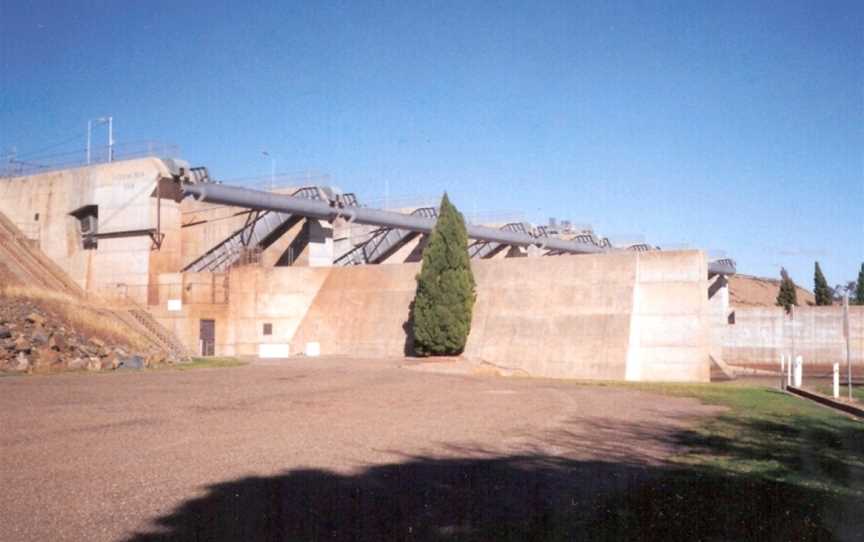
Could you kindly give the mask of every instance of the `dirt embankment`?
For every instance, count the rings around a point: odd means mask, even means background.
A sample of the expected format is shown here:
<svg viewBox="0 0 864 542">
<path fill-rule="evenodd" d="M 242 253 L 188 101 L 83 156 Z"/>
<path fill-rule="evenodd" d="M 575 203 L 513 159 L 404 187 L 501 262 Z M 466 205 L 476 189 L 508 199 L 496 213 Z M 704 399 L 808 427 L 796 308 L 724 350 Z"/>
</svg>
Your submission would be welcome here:
<svg viewBox="0 0 864 542">
<path fill-rule="evenodd" d="M 83 304 L 78 300 L 53 293 L 21 287 L 8 286 L 0 290 L 0 371 L 24 373 L 42 373 L 72 370 L 112 370 L 120 368 L 141 368 L 166 362 L 165 354 L 134 335 L 109 312 Z"/>
<path fill-rule="evenodd" d="M 87 295 L 67 274 L 39 249 L 38 243 L 26 238 L 14 224 L 0 212 L 0 372 L 52 372 L 68 370 L 111 370 L 124 367 L 139 368 L 164 362 L 169 358 L 171 351 L 160 338 L 134 317 L 127 307 L 116 307 Z"/>
<path fill-rule="evenodd" d="M 734 306 L 763 306 L 768 307 L 775 306 L 780 284 L 780 280 L 744 275 L 734 275 L 729 278 L 730 303 Z M 813 293 L 796 285 L 797 302 L 800 306 L 815 305 L 815 298 Z"/>
</svg>

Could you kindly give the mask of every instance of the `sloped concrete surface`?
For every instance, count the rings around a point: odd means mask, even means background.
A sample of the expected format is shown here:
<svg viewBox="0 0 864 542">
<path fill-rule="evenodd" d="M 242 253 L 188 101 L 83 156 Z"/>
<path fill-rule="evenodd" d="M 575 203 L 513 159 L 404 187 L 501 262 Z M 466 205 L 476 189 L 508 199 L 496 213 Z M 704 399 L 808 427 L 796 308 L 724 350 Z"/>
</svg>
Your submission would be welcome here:
<svg viewBox="0 0 864 542">
<path fill-rule="evenodd" d="M 465 352 L 466 357 L 519 371 L 532 376 L 560 378 L 705 381 L 710 379 L 709 347 L 711 342 L 707 294 L 707 265 L 701 252 L 628 253 L 478 261 L 472 262 L 477 285 L 477 297 L 469 340 Z M 307 342 L 320 342 L 322 354 L 370 356 L 396 358 L 411 352 L 406 343 L 411 301 L 414 295 L 420 263 L 395 266 L 364 266 L 332 269 L 305 314 L 292 339 L 291 352 L 302 352 Z"/>
</svg>

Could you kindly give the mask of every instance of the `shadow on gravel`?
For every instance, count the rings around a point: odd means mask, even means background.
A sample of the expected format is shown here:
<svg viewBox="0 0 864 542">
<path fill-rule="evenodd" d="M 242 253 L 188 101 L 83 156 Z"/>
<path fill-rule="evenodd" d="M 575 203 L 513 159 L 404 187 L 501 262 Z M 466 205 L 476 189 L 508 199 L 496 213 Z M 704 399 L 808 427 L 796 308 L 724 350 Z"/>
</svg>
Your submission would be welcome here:
<svg viewBox="0 0 864 542">
<path fill-rule="evenodd" d="M 666 415 L 651 422 L 634 423 L 621 420 L 574 420 L 555 431 L 517 435 L 536 446 L 509 455 L 476 446 L 447 448 L 447 458 L 415 456 L 349 474 L 300 468 L 270 477 L 251 477 L 212 484 L 203 496 L 188 500 L 166 516 L 154 519 L 152 532 L 139 533 L 128 539 L 137 542 L 180 540 L 673 540 L 864 540 L 864 434 L 859 423 L 840 417 L 768 409 L 760 413 L 740 409 L 705 421 L 711 428 L 691 429 Z M 758 402 L 778 398 L 768 392 L 755 392 Z M 659 460 L 675 456 L 677 463 Z"/>
<path fill-rule="evenodd" d="M 205 540 L 572 540 L 832 540 L 821 516 L 824 495 L 790 485 L 735 478 L 704 470 L 689 472 L 674 469 L 638 468 L 600 462 L 577 462 L 548 457 L 514 457 L 472 460 L 419 458 L 409 462 L 374 467 L 351 477 L 320 470 L 296 470 L 274 477 L 252 477 L 212 485 L 205 496 L 188 501 L 172 513 L 157 520 L 161 532 L 137 534 L 131 541 Z"/>
</svg>

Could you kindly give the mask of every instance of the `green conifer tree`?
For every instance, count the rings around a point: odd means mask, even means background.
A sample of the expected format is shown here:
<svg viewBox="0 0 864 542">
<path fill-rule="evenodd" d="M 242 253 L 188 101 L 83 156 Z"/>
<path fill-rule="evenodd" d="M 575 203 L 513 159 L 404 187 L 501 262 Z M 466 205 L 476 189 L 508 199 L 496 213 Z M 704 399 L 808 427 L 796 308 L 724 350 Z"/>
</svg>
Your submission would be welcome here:
<svg viewBox="0 0 864 542">
<path fill-rule="evenodd" d="M 777 306 L 783 306 L 787 313 L 791 311 L 791 306 L 797 306 L 797 294 L 795 285 L 789 276 L 785 268 L 781 268 L 781 281 L 776 302 Z"/>
<path fill-rule="evenodd" d="M 817 306 L 831 305 L 833 301 L 833 293 L 826 280 L 822 272 L 818 261 L 815 262 L 814 281 L 814 290 L 815 302 Z"/>
<path fill-rule="evenodd" d="M 864 305 L 864 263 L 862 263 L 861 268 L 858 275 L 857 284 L 855 290 L 854 300 L 854 304 L 859 305 Z"/>
<path fill-rule="evenodd" d="M 438 219 L 423 254 L 422 267 L 417 279 L 417 287 L 412 312 L 413 351 L 420 355 L 453 355 L 463 352 L 469 334 L 475 297 L 475 284 L 467 248 L 467 234 L 463 215 L 451 204 L 446 192 L 442 199 Z"/>
</svg>

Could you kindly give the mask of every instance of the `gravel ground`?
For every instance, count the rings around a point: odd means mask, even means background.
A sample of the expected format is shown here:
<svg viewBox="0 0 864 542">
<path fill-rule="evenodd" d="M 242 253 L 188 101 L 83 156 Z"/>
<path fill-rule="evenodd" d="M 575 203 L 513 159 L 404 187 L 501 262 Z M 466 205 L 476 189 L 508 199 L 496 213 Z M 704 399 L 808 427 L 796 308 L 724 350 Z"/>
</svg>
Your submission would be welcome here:
<svg viewBox="0 0 864 542">
<path fill-rule="evenodd" d="M 0 378 L 0 471 L 3 489 L 0 498 L 0 540 L 120 540 L 159 532 L 184 505 L 206 497 L 218 484 L 304 472 L 322 472 L 349 478 L 372 468 L 409 462 L 525 455 L 607 463 L 621 469 L 662 464 L 676 449 L 670 433 L 693 424 L 695 417 L 719 411 L 689 399 L 663 397 L 637 391 L 578 385 L 560 381 L 433 374 L 408 370 L 395 361 L 318 358 L 254 364 L 236 368 L 12 377 Z M 606 482 L 592 481 L 600 489 Z"/>
</svg>

